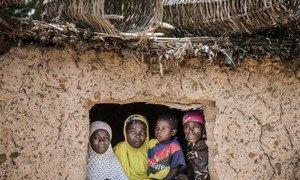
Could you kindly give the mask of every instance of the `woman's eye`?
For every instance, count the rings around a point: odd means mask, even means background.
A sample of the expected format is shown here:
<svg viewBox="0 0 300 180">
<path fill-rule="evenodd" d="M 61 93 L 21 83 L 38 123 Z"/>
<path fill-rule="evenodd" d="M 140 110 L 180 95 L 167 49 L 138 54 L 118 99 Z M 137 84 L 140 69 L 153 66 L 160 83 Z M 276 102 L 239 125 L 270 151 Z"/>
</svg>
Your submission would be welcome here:
<svg viewBox="0 0 300 180">
<path fill-rule="evenodd" d="M 194 130 L 202 128 L 199 126 L 194 126 L 193 128 Z"/>
<path fill-rule="evenodd" d="M 199 128 L 201 126 L 197 124 L 195 124 L 194 123 L 193 128 Z"/>
<path fill-rule="evenodd" d="M 131 131 L 129 132 L 131 135 L 135 135 L 137 133 L 135 131 Z"/>
</svg>

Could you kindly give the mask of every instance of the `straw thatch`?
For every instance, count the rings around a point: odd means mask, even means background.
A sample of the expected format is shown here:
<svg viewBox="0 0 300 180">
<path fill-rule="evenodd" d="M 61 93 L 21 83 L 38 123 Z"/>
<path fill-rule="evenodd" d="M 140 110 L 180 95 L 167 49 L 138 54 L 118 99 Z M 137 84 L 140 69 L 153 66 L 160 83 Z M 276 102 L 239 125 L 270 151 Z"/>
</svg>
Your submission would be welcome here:
<svg viewBox="0 0 300 180">
<path fill-rule="evenodd" d="M 259 32 L 256 33 L 259 34 L 259 35 L 271 38 L 291 39 L 299 39 L 300 37 L 300 18 L 298 18 L 294 20 L 289 22 L 289 23 L 272 28 L 259 31 Z"/>
<path fill-rule="evenodd" d="M 160 25 L 167 27 L 161 20 L 163 11 L 162 1 L 158 0 L 148 1 L 123 1 L 113 0 L 109 1 L 99 0 L 49 0 L 45 2 L 47 15 L 66 22 L 59 24 L 49 23 L 22 18 L 6 17 L 0 16 L 0 54 L 7 52 L 13 43 L 37 42 L 44 45 L 67 46 L 73 47 L 81 52 L 88 49 L 111 50 L 122 53 L 129 50 L 131 55 L 139 51 L 157 58 L 159 63 L 172 59 L 180 62 L 186 57 L 204 57 L 209 61 L 214 61 L 219 53 L 226 56 L 226 61 L 231 66 L 239 63 L 244 57 L 251 56 L 255 58 L 270 54 L 276 54 L 293 63 L 300 55 L 299 32 L 300 28 L 299 13 L 299 0 L 291 1 L 283 0 L 273 4 L 266 0 L 251 0 L 247 2 L 257 2 L 256 6 L 251 6 L 245 1 L 237 0 L 233 2 L 245 2 L 244 6 L 231 8 L 232 3 L 226 4 L 227 0 L 222 0 L 225 4 L 225 9 L 208 4 L 214 2 L 216 6 L 221 0 L 192 1 L 195 3 L 206 3 L 207 7 L 206 11 L 197 11 L 193 6 L 189 6 L 193 11 L 188 14 L 182 13 L 182 9 L 187 5 L 178 0 L 172 7 L 176 5 L 178 9 L 171 12 L 169 1 L 165 1 L 164 12 L 165 21 L 169 10 L 169 17 L 172 21 L 175 29 L 166 31 L 171 36 L 178 36 L 215 35 L 213 37 L 169 38 L 160 38 L 147 32 L 152 32 Z M 222 35 L 227 32 L 234 32 L 240 35 L 233 36 L 230 34 Z M 200 12 L 204 13 L 203 17 L 197 16 Z M 291 3 L 283 6 L 287 2 Z M 269 29 L 265 29 L 268 25 Z M 251 35 L 248 33 L 256 33 Z"/>
<path fill-rule="evenodd" d="M 90 49 L 94 49 L 102 51 L 113 51 L 122 55 L 129 55 L 141 63 L 144 62 L 144 56 L 150 58 L 151 62 L 159 62 L 160 72 L 163 77 L 167 62 L 178 64 L 182 62 L 188 57 L 200 57 L 199 60 L 204 63 L 209 62 L 219 63 L 226 66 L 235 67 L 247 57 L 249 56 L 258 60 L 263 56 L 278 55 L 294 69 L 299 71 L 300 42 L 296 40 L 286 40 L 263 38 L 253 38 L 241 37 L 240 39 L 224 37 L 220 38 L 216 37 L 169 38 L 165 38 L 149 37 L 148 39 L 132 38 L 125 39 L 117 37 L 112 37 L 105 35 L 100 35 L 96 32 L 93 32 L 88 29 L 79 28 L 70 22 L 65 25 L 60 25 L 26 19 L 0 16 L 0 55 L 8 52 L 11 46 L 16 45 L 21 46 L 28 43 L 35 43 L 42 47 L 46 46 L 67 47 L 72 47 L 80 53 Z M 226 57 L 221 61 L 218 60 L 219 55 Z"/>
<path fill-rule="evenodd" d="M 163 21 L 175 26 L 175 30 L 163 30 L 166 35 L 178 37 L 211 35 L 214 36 L 219 36 L 225 33 L 244 33 L 251 34 L 261 29 L 270 28 L 285 24 L 292 21 L 299 20 L 300 7 L 300 0 L 225 0 L 164 0 L 164 10 Z M 294 28 L 300 30 L 299 26 L 294 26 Z"/>
<path fill-rule="evenodd" d="M 25 1 L 23 0 L 1 0 L 0 5 L 0 7 L 6 7 L 20 4 Z"/>
<path fill-rule="evenodd" d="M 155 31 L 162 18 L 162 4 L 160 0 L 112 0 L 46 0 L 44 3 L 46 8 L 45 10 L 45 14 L 51 17 L 55 17 L 59 20 L 67 22 L 73 22 L 82 27 L 87 27 L 100 33 L 116 36 L 133 35 L 146 33 Z"/>
</svg>

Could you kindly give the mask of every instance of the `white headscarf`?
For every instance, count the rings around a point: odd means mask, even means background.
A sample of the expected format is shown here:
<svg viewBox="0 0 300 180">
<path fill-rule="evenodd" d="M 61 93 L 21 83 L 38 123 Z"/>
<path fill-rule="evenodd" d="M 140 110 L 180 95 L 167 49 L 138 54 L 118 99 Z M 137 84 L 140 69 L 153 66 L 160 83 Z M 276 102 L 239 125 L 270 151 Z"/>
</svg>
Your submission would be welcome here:
<svg viewBox="0 0 300 180">
<path fill-rule="evenodd" d="M 89 155 L 87 168 L 87 179 L 90 180 L 102 180 L 106 179 L 117 180 L 128 180 L 128 178 L 125 173 L 119 161 L 116 157 L 113 151 L 110 142 L 108 150 L 104 153 L 103 154 L 99 154 L 94 151 L 89 142 Z M 106 130 L 109 133 L 110 137 L 110 141 L 112 138 L 112 132 L 110 127 L 107 123 L 100 121 L 96 121 L 90 124 L 90 133 L 89 138 L 90 138 L 92 134 L 96 131 L 100 129 Z"/>
</svg>

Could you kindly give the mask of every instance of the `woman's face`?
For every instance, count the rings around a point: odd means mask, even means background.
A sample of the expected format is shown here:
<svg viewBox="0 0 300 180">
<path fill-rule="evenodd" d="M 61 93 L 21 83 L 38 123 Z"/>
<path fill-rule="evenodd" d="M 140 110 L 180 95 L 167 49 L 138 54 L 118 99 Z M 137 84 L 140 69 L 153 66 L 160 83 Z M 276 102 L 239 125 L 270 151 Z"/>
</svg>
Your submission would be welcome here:
<svg viewBox="0 0 300 180">
<path fill-rule="evenodd" d="M 105 130 L 99 129 L 92 134 L 90 138 L 91 146 L 94 151 L 99 154 L 103 154 L 104 153 L 108 150 L 110 142 L 110 140 L 109 133 Z"/>
<path fill-rule="evenodd" d="M 203 134 L 203 132 L 201 124 L 197 122 L 193 122 L 191 121 L 184 124 L 184 131 L 186 140 L 190 143 L 195 143 L 201 139 Z"/>
<path fill-rule="evenodd" d="M 140 148 L 144 143 L 146 139 L 147 134 L 146 131 L 146 126 L 143 122 L 139 121 L 133 121 L 129 123 L 126 128 L 126 132 L 127 142 L 134 148 Z"/>
</svg>

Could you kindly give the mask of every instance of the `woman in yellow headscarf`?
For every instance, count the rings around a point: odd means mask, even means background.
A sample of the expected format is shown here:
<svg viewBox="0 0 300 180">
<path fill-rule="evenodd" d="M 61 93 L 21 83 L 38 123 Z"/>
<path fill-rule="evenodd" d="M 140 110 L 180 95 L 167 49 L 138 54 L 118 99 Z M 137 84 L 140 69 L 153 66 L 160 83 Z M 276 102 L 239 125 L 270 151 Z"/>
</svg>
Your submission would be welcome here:
<svg viewBox="0 0 300 180">
<path fill-rule="evenodd" d="M 114 148 L 115 154 L 121 163 L 124 170 L 130 180 L 141 180 L 148 179 L 147 174 L 147 162 L 148 158 L 147 153 L 149 146 L 149 132 L 148 123 L 147 119 L 143 116 L 138 114 L 135 114 L 130 116 L 125 120 L 124 125 L 123 131 L 125 139 L 125 141 L 118 143 L 116 147 Z"/>
</svg>

